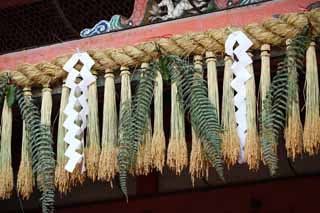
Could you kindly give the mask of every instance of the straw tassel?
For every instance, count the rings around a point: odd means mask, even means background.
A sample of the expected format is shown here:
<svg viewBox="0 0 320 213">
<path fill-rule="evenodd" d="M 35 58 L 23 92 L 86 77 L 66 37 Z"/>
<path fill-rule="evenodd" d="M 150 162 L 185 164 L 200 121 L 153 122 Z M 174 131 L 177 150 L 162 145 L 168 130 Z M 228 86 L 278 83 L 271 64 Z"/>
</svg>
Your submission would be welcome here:
<svg viewBox="0 0 320 213">
<path fill-rule="evenodd" d="M 178 99 L 178 94 L 176 82 L 172 82 L 171 87 L 171 117 L 170 138 L 167 152 L 167 164 L 171 169 L 175 171 L 177 175 L 180 175 L 183 169 L 187 166 L 188 162 L 188 154 L 185 136 L 184 112 L 180 103 Z"/>
<path fill-rule="evenodd" d="M 137 156 L 136 175 L 146 175 L 149 173 L 152 166 L 151 156 L 152 138 L 152 133 L 151 120 L 150 113 L 147 119 L 142 145 L 141 143 L 140 146 L 139 145 Z M 141 66 L 141 75 L 143 75 L 143 74 L 149 66 L 148 63 L 143 63 Z"/>
<path fill-rule="evenodd" d="M 208 97 L 213 106 L 217 109 L 216 110 L 218 118 L 219 120 L 219 98 L 218 81 L 217 76 L 216 61 L 216 57 L 214 53 L 209 51 L 210 52 L 206 52 L 207 73 L 208 89 Z"/>
<path fill-rule="evenodd" d="M 66 132 L 65 127 L 64 129 L 63 124 L 66 118 L 66 116 L 63 111 L 67 105 L 70 91 L 68 87 L 63 84 L 61 94 L 61 99 L 59 113 L 58 131 L 57 140 L 57 161 L 55 173 L 55 185 L 57 189 L 60 193 L 64 194 L 68 193 L 71 189 L 69 181 L 70 179 L 70 175 L 64 168 L 65 164 L 66 164 L 68 159 L 67 158 L 64 154 L 67 148 L 67 144 L 65 143 L 64 139 Z"/>
<path fill-rule="evenodd" d="M 190 156 L 190 159 L 189 172 L 191 176 L 191 180 L 194 187 L 195 179 L 198 178 L 205 176 L 208 177 L 209 167 L 209 165 L 205 158 L 205 156 L 203 152 L 203 148 L 200 139 L 197 135 L 193 128 L 192 129 L 192 148 Z M 198 55 L 194 57 L 194 63 L 195 69 L 196 69 L 202 73 L 202 56 Z M 199 76 L 199 73 L 194 74 Z"/>
<path fill-rule="evenodd" d="M 98 103 L 97 84 L 95 80 L 89 87 L 88 90 L 88 105 L 89 109 L 88 120 L 87 135 L 86 156 L 87 176 L 92 179 L 93 182 L 95 182 L 97 178 L 98 175 L 99 159 L 101 151 L 100 142 L 99 122 L 98 107 Z M 93 72 L 94 76 L 95 75 L 97 74 Z"/>
<path fill-rule="evenodd" d="M 11 147 L 12 125 L 12 109 L 8 106 L 7 101 L 7 97 L 5 97 L 3 106 L 2 117 L 2 121 L 1 126 L 2 124 L 1 137 L 0 162 L 0 199 L 9 199 L 12 193 L 13 189 L 13 171 L 11 163 L 12 159 L 11 154 Z"/>
<path fill-rule="evenodd" d="M 261 67 L 260 86 L 259 90 L 260 100 L 259 104 L 260 106 L 260 112 L 262 115 L 263 108 L 263 104 L 266 97 L 267 92 L 269 88 L 271 80 L 270 73 L 270 51 L 271 49 L 269 44 L 265 44 L 261 46 Z M 262 153 L 261 151 L 260 155 L 262 160 L 263 160 Z M 261 123 L 264 123 L 264 120 L 261 120 Z M 263 128 L 263 125 L 260 127 Z"/>
<path fill-rule="evenodd" d="M 105 72 L 105 83 L 104 98 L 103 119 L 102 142 L 102 148 L 100 158 L 98 175 L 98 179 L 104 181 L 111 182 L 114 177 L 118 171 L 118 164 L 117 157 L 118 153 L 117 140 L 117 129 L 118 131 L 117 121 L 116 94 L 114 76 L 113 71 L 108 68 Z"/>
<path fill-rule="evenodd" d="M 152 133 L 151 124 L 151 120 L 150 115 L 147 119 L 146 127 L 145 130 L 143 138 L 143 142 L 140 146 L 137 153 L 137 160 L 135 172 L 136 175 L 148 175 L 150 171 L 152 164 L 151 159 Z"/>
<path fill-rule="evenodd" d="M 319 94 L 318 71 L 316 54 L 315 47 L 315 42 L 311 42 L 310 46 L 307 51 L 306 56 L 306 80 L 305 84 L 306 92 L 306 112 L 304 130 L 303 135 L 304 151 L 311 155 L 315 155 L 319 153 L 320 145 L 320 134 L 319 127 L 320 129 L 319 99 Z"/>
<path fill-rule="evenodd" d="M 233 75 L 231 70 L 232 60 L 230 57 L 226 56 L 225 59 L 224 77 L 223 86 L 222 109 L 221 122 L 223 126 L 224 130 L 223 140 L 222 145 L 222 153 L 227 166 L 229 168 L 235 164 L 239 158 L 240 154 L 240 144 L 238 135 L 237 135 L 235 115 L 235 109 L 233 101 L 234 92 L 230 85 L 233 78 Z"/>
<path fill-rule="evenodd" d="M 48 84 L 44 84 L 43 87 L 42 92 L 42 96 L 41 113 L 41 122 L 42 124 L 50 127 L 51 125 L 51 121 L 52 103 L 52 95 L 51 93 L 52 91 Z"/>
<path fill-rule="evenodd" d="M 22 145 L 21 154 L 21 160 L 18 172 L 17 179 L 17 191 L 22 198 L 23 199 L 29 199 L 30 196 L 33 191 L 34 184 L 35 184 L 32 171 L 32 167 L 31 156 L 29 150 L 30 149 L 27 134 L 27 130 L 25 125 L 25 121 L 23 121 Z M 24 88 L 24 95 L 27 99 L 27 97 L 31 97 L 31 88 L 27 87 L 29 88 Z"/>
<path fill-rule="evenodd" d="M 128 107 L 131 107 L 132 95 L 131 91 L 130 76 L 130 72 L 128 67 L 123 66 L 122 65 L 120 69 L 121 83 L 121 88 L 120 101 L 119 126 L 121 126 L 121 125 L 120 121 L 122 120 L 121 115 L 123 114 L 122 109 L 123 111 L 123 104 L 128 104 Z M 130 174 L 134 174 L 135 173 L 134 170 L 136 168 L 132 168 L 136 165 L 131 165 L 130 170 Z M 119 134 L 120 136 L 120 131 Z"/>
<path fill-rule="evenodd" d="M 165 161 L 166 143 L 166 141 L 163 126 L 163 83 L 161 74 L 158 70 L 156 73 L 154 88 L 154 131 L 152 141 L 151 155 L 153 166 L 156 170 L 162 173 Z"/>
<path fill-rule="evenodd" d="M 259 167 L 260 155 L 261 155 L 258 131 L 257 132 L 256 114 L 256 110 L 255 79 L 253 65 L 254 64 L 249 64 L 246 68 L 248 72 L 251 76 L 251 78 L 247 80 L 246 85 L 246 94 L 247 92 L 246 101 L 246 105 L 247 111 L 246 115 L 247 123 L 247 132 L 246 141 L 244 149 L 244 157 L 249 167 L 249 170 L 252 170 L 257 171 Z M 250 53 L 248 54 L 252 57 Z"/>
<path fill-rule="evenodd" d="M 296 66 L 289 66 L 288 69 L 288 106 L 288 110 L 287 121 L 285 131 L 285 138 L 286 144 L 285 142 L 287 152 L 287 156 L 295 160 L 296 157 L 302 153 L 303 143 L 303 133 L 301 121 L 300 117 L 299 96 L 298 74 Z M 290 40 L 287 40 L 287 45 L 290 45 Z"/>
</svg>

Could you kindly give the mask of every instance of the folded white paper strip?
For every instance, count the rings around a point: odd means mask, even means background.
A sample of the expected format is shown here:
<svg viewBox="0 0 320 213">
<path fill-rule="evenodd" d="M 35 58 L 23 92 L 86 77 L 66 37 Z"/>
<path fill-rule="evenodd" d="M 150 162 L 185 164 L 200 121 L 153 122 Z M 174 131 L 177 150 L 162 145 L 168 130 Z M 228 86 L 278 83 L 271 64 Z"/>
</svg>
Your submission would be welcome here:
<svg viewBox="0 0 320 213">
<path fill-rule="evenodd" d="M 78 139 L 80 135 L 83 134 L 85 129 L 87 125 L 87 117 L 89 110 L 87 101 L 88 97 L 88 86 L 97 79 L 96 77 L 90 73 L 91 68 L 94 64 L 94 60 L 86 53 L 82 53 L 78 52 L 71 57 L 64 66 L 63 69 L 68 72 L 68 76 L 66 80 L 66 86 L 70 88 L 70 94 L 66 108 L 64 109 L 64 113 L 67 117 L 63 125 L 66 129 L 67 132 L 63 140 L 69 145 L 64 155 L 69 158 L 65 168 L 68 172 L 72 172 L 78 163 L 81 163 L 84 155 L 76 151 L 84 147 L 84 137 L 80 137 L 82 139 Z M 80 71 L 76 70 L 75 67 L 79 60 L 83 65 Z M 85 171 L 85 167 L 83 162 L 82 167 L 82 171 Z M 77 121 L 81 121 L 81 125 L 76 124 Z M 75 109 L 77 108 L 81 111 Z"/>
<path fill-rule="evenodd" d="M 231 67 L 232 71 L 235 76 L 234 80 L 231 83 L 231 87 L 238 93 L 233 97 L 234 104 L 237 108 L 236 114 L 237 130 L 238 135 L 240 140 L 240 156 L 239 163 L 245 162 L 244 157 L 244 150 L 246 139 L 247 131 L 246 108 L 246 81 L 251 78 L 251 77 L 247 70 L 246 71 L 246 66 L 252 63 L 252 59 L 250 57 L 246 52 L 252 45 L 251 41 L 242 31 L 237 31 L 229 35 L 226 41 L 225 46 L 225 50 L 227 54 L 233 58 L 234 62 Z M 236 43 L 238 45 L 235 47 Z"/>
</svg>

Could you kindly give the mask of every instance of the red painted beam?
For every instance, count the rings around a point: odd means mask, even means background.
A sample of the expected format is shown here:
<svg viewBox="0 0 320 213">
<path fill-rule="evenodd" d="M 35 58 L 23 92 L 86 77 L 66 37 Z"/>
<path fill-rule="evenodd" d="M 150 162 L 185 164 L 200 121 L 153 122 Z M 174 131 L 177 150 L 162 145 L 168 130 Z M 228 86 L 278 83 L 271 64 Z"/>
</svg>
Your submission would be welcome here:
<svg viewBox="0 0 320 213">
<path fill-rule="evenodd" d="M 79 213 L 96 212 L 112 212 L 123 213 L 127 212 L 134 213 L 169 213 L 186 212 L 190 213 L 209 212 L 213 212 L 217 213 L 222 212 L 263 212 L 268 213 L 272 212 L 276 213 L 281 212 L 319 212 L 320 208 L 318 201 L 318 196 L 320 189 L 320 177 L 307 177 L 291 180 L 281 180 L 265 183 L 253 184 L 216 189 L 200 192 L 188 192 L 134 199 L 130 198 L 128 204 L 123 200 L 90 205 L 76 206 L 71 208 L 57 209 L 56 213 L 64 213 L 75 212 Z"/>
<path fill-rule="evenodd" d="M 59 56 L 71 54 L 75 52 L 77 47 L 84 51 L 90 49 L 118 48 L 127 45 L 132 45 L 162 37 L 169 37 L 176 34 L 183 34 L 189 32 L 195 32 L 204 31 L 210 29 L 227 27 L 228 26 L 242 26 L 254 22 L 258 23 L 270 18 L 275 14 L 280 14 L 292 12 L 297 12 L 301 11 L 310 4 L 314 2 L 314 0 L 278 0 L 259 4 L 255 6 L 238 8 L 208 14 L 199 16 L 181 19 L 158 24 L 151 25 L 107 34 L 84 39 L 76 40 L 39 48 L 12 53 L 0 56 L 0 70 L 5 69 L 15 69 L 18 64 L 25 63 L 35 64 L 44 61 L 49 61 Z"/>
</svg>

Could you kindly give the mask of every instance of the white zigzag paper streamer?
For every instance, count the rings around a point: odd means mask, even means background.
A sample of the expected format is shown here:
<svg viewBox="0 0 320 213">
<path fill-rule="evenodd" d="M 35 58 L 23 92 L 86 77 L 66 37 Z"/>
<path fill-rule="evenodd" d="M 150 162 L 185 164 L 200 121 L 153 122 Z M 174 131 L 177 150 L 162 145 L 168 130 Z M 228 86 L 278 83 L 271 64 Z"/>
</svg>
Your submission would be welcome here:
<svg viewBox="0 0 320 213">
<path fill-rule="evenodd" d="M 91 68 L 94 64 L 94 60 L 86 53 L 80 53 L 80 52 L 73 55 L 67 62 L 64 66 L 63 69 L 68 72 L 68 76 L 66 80 L 66 86 L 70 88 L 70 94 L 66 108 L 64 109 L 64 113 L 67 117 L 63 125 L 66 128 L 67 132 L 63 140 L 69 145 L 64 155 L 69 158 L 65 168 L 68 172 L 72 172 L 78 163 L 80 163 L 83 157 L 83 153 L 78 153 L 77 150 L 84 146 L 84 140 L 82 136 L 80 141 L 77 137 L 83 133 L 87 125 L 87 117 L 89 110 L 87 101 L 88 95 L 88 86 L 97 79 L 96 77 L 90 73 Z M 81 70 L 79 71 L 74 68 L 79 61 L 83 64 Z M 82 123 L 79 127 L 75 122 L 81 120 Z M 86 170 L 84 164 L 82 164 L 82 171 Z M 81 80 L 78 82 L 75 80 L 81 76 Z M 81 107 L 80 111 L 75 110 L 76 107 Z M 79 96 L 75 95 L 77 94 L 82 94 Z"/>
<path fill-rule="evenodd" d="M 237 129 L 237 133 L 239 137 L 240 141 L 240 156 L 239 163 L 245 162 L 244 157 L 244 150 L 246 139 L 247 131 L 246 108 L 246 81 L 251 78 L 251 76 L 246 69 L 246 66 L 252 63 L 252 59 L 250 57 L 246 52 L 252 45 L 251 41 L 242 31 L 237 31 L 229 35 L 226 41 L 225 46 L 225 52 L 233 58 L 234 62 L 231 67 L 232 71 L 235 76 L 234 80 L 231 83 L 231 87 L 238 93 L 233 97 L 234 104 L 237 108 L 236 115 Z M 237 43 L 238 45 L 235 49 L 234 47 Z"/>
</svg>

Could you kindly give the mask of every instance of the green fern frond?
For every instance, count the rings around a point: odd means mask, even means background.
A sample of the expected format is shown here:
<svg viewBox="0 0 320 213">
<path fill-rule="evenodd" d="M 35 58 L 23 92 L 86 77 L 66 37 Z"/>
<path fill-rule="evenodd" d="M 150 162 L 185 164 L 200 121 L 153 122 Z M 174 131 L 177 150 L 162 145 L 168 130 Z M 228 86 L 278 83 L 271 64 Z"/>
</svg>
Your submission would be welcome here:
<svg viewBox="0 0 320 213">
<path fill-rule="evenodd" d="M 216 170 L 221 179 L 223 179 L 223 163 L 221 153 L 221 141 L 220 135 L 222 132 L 222 127 L 220 126 L 215 107 L 211 103 L 208 98 L 206 83 L 201 76 L 201 73 L 195 69 L 193 65 L 190 65 L 187 61 L 175 56 L 168 56 L 170 61 L 169 66 L 171 80 L 177 83 L 179 98 L 184 111 L 190 113 L 191 121 L 196 133 L 200 139 L 203 146 L 207 158 Z"/>
<path fill-rule="evenodd" d="M 136 155 L 138 151 L 138 147 L 139 147 L 143 140 L 143 136 L 146 126 L 148 116 L 150 113 L 150 108 L 152 101 L 154 89 L 154 84 L 153 86 L 156 71 L 158 68 L 156 63 L 151 63 L 148 68 L 142 70 L 142 74 L 135 94 L 133 98 L 132 104 L 133 130 L 132 157 L 132 164 L 134 165 L 136 162 Z"/>
<path fill-rule="evenodd" d="M 119 152 L 118 156 L 119 170 L 119 177 L 120 187 L 126 198 L 126 200 L 128 200 L 127 189 L 127 175 L 130 168 L 131 162 L 131 154 L 132 150 L 131 150 L 133 134 L 132 127 L 133 123 L 132 112 L 130 101 L 127 101 L 121 105 L 120 115 L 119 130 Z"/>
<path fill-rule="evenodd" d="M 293 66 L 296 66 L 298 70 L 302 70 L 304 66 L 304 61 L 305 53 L 311 41 L 310 31 L 308 27 L 305 27 L 305 29 L 293 39 L 287 49 L 284 60 L 278 64 L 277 71 L 272 81 L 263 104 L 262 118 L 259 120 L 262 121 L 261 127 L 262 129 L 262 152 L 265 163 L 268 165 L 271 175 L 275 174 L 278 167 L 277 147 L 280 136 L 283 131 L 288 109 L 287 102 L 288 98 L 293 90 L 293 86 L 297 85 L 296 82 L 289 82 L 288 70 Z"/>
<path fill-rule="evenodd" d="M 30 150 L 32 158 L 32 167 L 34 175 L 36 178 L 37 186 L 41 193 L 42 211 L 44 213 L 49 213 L 54 211 L 54 207 L 55 191 L 54 182 L 55 162 L 53 148 L 52 146 L 53 142 L 51 133 L 50 128 L 41 124 L 40 113 L 38 109 L 31 99 L 23 97 L 23 92 L 19 89 L 17 89 L 16 97 L 23 119 L 25 120 L 27 129 L 29 133 L 28 135 L 30 143 Z"/>
<path fill-rule="evenodd" d="M 118 160 L 119 164 L 120 183 L 120 187 L 126 198 L 128 198 L 127 191 L 127 176 L 129 169 L 134 167 L 136 161 L 138 149 L 143 140 L 143 134 L 146 127 L 147 119 L 150 112 L 150 108 L 153 96 L 153 92 L 154 88 L 153 84 L 156 70 L 158 69 L 158 64 L 152 63 L 149 67 L 144 70 L 138 84 L 135 95 L 133 97 L 132 104 L 132 108 L 129 103 L 124 103 L 121 110 L 119 132 L 119 145 L 120 143 Z"/>
</svg>

